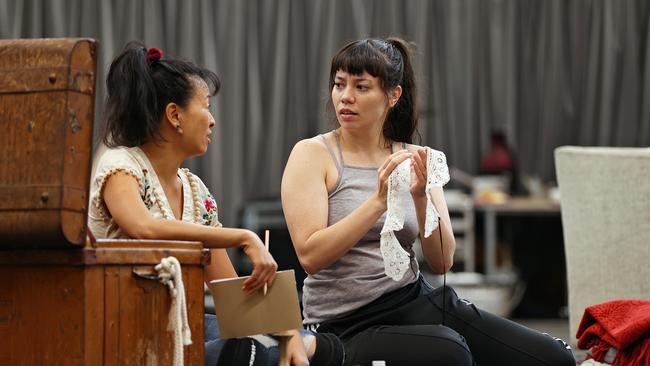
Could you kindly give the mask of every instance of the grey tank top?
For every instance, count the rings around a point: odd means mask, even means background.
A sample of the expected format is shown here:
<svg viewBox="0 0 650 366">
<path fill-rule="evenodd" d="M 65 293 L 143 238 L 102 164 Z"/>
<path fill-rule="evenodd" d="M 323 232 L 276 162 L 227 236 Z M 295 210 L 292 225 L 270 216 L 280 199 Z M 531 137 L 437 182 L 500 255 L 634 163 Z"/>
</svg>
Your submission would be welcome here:
<svg viewBox="0 0 650 366">
<path fill-rule="evenodd" d="M 405 199 L 404 211 L 406 214 L 404 228 L 394 234 L 411 257 L 411 270 L 406 273 L 401 280 L 396 281 L 385 275 L 383 258 L 380 251 L 380 234 L 385 218 L 385 213 L 353 248 L 338 260 L 317 273 L 306 278 L 303 289 L 303 309 L 304 323 L 308 325 L 315 324 L 345 316 L 378 298 L 385 293 L 398 289 L 416 281 L 420 272 L 413 252 L 412 245 L 418 233 L 417 219 L 414 205 L 412 199 Z M 338 182 L 328 197 L 328 227 L 347 216 L 369 198 L 376 188 L 378 176 L 377 168 L 348 166 L 344 162 L 340 147 L 339 138 L 335 131 L 338 155 L 332 148 L 324 136 L 320 136 L 335 162 L 338 170 Z"/>
</svg>

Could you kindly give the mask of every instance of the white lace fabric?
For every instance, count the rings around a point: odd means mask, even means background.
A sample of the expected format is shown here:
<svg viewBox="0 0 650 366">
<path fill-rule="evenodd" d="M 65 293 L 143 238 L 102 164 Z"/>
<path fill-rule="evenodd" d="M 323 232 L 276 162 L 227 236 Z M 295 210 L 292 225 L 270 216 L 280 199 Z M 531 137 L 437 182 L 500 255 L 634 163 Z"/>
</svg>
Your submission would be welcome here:
<svg viewBox="0 0 650 366">
<path fill-rule="evenodd" d="M 410 256 L 402 246 L 395 235 L 395 231 L 401 230 L 404 225 L 405 216 L 403 200 L 410 199 L 411 171 L 411 160 L 407 159 L 396 167 L 389 177 L 388 181 L 387 204 L 387 212 L 385 222 L 381 231 L 380 242 L 380 249 L 384 261 L 385 275 L 398 282 L 408 270 L 410 262 Z M 427 147 L 427 176 L 426 191 L 427 201 L 424 237 L 429 237 L 438 226 L 438 213 L 433 203 L 431 192 L 433 187 L 441 187 L 449 181 L 449 172 L 444 153 Z M 419 235 L 413 244 L 418 245 Z"/>
<path fill-rule="evenodd" d="M 427 176 L 426 191 L 427 201 L 424 238 L 428 238 L 438 226 L 438 219 L 439 215 L 433 203 L 432 188 L 437 187 L 441 187 L 450 180 L 449 172 L 444 153 L 428 148 L 427 151 Z"/>
</svg>

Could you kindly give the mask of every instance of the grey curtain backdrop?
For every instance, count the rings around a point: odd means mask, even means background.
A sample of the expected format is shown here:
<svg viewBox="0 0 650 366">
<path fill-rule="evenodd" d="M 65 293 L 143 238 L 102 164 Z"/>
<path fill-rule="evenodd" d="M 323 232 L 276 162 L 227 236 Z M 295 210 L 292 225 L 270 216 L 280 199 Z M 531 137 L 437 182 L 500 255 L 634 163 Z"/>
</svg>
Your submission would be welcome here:
<svg viewBox="0 0 650 366">
<path fill-rule="evenodd" d="M 334 127 L 326 113 L 328 68 L 332 55 L 346 42 L 360 37 L 399 35 L 417 44 L 417 68 L 420 96 L 422 143 L 447 152 L 449 164 L 476 174 L 481 155 L 488 150 L 491 130 L 503 130 L 518 159 L 520 172 L 547 180 L 554 180 L 553 149 L 563 144 L 629 146 L 650 146 L 650 112 L 649 1 L 640 0 L 373 0 L 0 0 L 0 38 L 67 37 L 91 37 L 100 40 L 99 82 L 96 127 L 100 124 L 104 86 L 103 82 L 109 62 L 129 40 L 139 39 L 151 47 L 161 47 L 166 54 L 190 59 L 221 74 L 224 86 L 214 105 L 217 136 L 207 155 L 187 163 L 217 195 L 224 224 L 237 225 L 238 211 L 247 199 L 278 197 L 282 171 L 291 148 L 298 141 Z"/>
</svg>

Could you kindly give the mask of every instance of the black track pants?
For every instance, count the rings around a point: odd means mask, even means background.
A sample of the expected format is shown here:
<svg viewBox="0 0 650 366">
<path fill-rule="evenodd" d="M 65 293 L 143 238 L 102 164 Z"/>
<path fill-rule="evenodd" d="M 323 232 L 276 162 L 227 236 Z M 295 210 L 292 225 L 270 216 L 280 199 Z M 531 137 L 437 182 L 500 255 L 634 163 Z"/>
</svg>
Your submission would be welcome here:
<svg viewBox="0 0 650 366">
<path fill-rule="evenodd" d="M 575 360 L 568 345 L 563 341 L 478 309 L 471 303 L 458 297 L 453 289 L 445 287 L 445 327 L 442 322 L 443 287 L 433 290 L 422 278 L 414 284 L 386 295 L 343 318 L 324 323 L 318 328 L 319 332 L 330 332 L 338 335 L 343 340 L 346 350 L 346 365 L 370 365 L 372 360 L 384 360 L 389 366 L 406 365 L 443 365 L 450 366 L 475 364 L 479 366 L 503 365 L 530 366 L 575 366 Z"/>
</svg>

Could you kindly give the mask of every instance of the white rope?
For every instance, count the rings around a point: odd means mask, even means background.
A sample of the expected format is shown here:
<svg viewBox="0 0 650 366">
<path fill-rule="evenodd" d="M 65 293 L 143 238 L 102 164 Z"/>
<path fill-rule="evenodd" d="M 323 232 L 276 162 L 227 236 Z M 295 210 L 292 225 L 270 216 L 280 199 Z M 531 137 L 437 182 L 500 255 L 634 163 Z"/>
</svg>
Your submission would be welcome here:
<svg viewBox="0 0 650 366">
<path fill-rule="evenodd" d="M 182 366 L 184 362 L 184 350 L 183 346 L 192 345 L 190 328 L 188 323 L 185 293 L 180 263 L 175 257 L 171 256 L 161 260 L 160 264 L 155 266 L 160 282 L 168 286 L 171 297 L 171 304 L 167 330 L 173 333 L 174 341 L 174 347 L 173 366 Z"/>
</svg>

